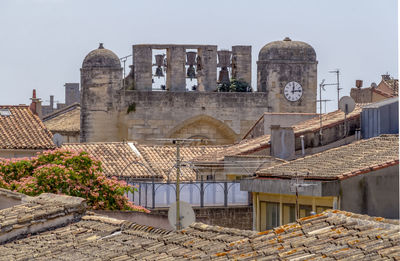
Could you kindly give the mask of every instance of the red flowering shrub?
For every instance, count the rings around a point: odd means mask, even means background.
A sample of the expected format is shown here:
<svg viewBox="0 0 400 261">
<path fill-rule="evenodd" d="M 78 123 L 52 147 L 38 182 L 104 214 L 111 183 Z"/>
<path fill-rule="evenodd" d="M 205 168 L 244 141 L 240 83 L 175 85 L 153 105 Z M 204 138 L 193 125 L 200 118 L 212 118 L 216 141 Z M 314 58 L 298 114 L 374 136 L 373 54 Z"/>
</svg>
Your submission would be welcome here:
<svg viewBox="0 0 400 261">
<path fill-rule="evenodd" d="M 101 162 L 93 158 L 85 152 L 78 152 L 59 149 L 57 150 L 44 152 L 36 157 L 29 159 L 28 158 L 7 160 L 7 159 L 0 160 L 0 187 L 16 191 L 33 196 L 38 195 L 44 192 L 62 194 L 86 198 L 88 205 L 94 209 L 129 210 L 148 212 L 148 210 L 140 206 L 135 206 L 124 194 L 128 192 L 133 192 L 134 188 L 130 186 L 124 181 L 120 181 L 115 178 L 110 179 L 103 174 L 101 167 Z"/>
</svg>

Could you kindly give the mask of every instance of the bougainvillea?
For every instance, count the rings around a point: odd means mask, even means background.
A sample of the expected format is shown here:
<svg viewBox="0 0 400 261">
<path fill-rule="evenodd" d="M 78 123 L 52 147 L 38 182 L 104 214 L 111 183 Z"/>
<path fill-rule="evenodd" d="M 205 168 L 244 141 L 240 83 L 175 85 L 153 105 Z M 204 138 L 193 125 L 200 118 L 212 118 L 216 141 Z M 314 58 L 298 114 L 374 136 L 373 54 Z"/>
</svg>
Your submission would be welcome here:
<svg viewBox="0 0 400 261">
<path fill-rule="evenodd" d="M 32 196 L 38 195 L 44 192 L 62 194 L 86 198 L 88 205 L 94 209 L 129 210 L 149 212 L 147 209 L 135 205 L 126 198 L 126 193 L 133 192 L 134 188 L 130 186 L 124 181 L 119 181 L 115 177 L 109 178 L 104 175 L 101 168 L 101 162 L 95 159 L 85 152 L 81 152 L 58 149 L 53 151 L 47 151 L 35 157 L 31 158 L 11 159 L 0 159 L 0 187 L 20 192 Z"/>
</svg>

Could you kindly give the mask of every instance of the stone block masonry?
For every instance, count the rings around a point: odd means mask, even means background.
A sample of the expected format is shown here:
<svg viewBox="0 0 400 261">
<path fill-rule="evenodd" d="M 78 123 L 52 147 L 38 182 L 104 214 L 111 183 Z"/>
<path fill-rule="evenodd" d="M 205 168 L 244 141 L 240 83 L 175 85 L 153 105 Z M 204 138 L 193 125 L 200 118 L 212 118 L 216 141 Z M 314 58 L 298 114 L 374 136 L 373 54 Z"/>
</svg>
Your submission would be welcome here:
<svg viewBox="0 0 400 261">
<path fill-rule="evenodd" d="M 115 106 L 109 106 L 107 111 L 95 110 L 87 111 L 81 116 L 88 117 L 85 121 L 85 135 L 83 141 L 89 142 L 98 141 L 114 141 L 131 140 L 147 144 L 154 143 L 154 139 L 161 138 L 200 138 L 208 140 L 209 144 L 229 144 L 240 140 L 243 136 L 266 110 L 267 104 L 267 93 L 227 93 L 205 92 L 155 92 L 133 91 L 116 91 L 112 97 L 113 101 L 109 102 Z M 97 94 L 93 92 L 90 100 L 101 100 L 92 96 Z M 107 122 L 96 120 L 101 118 L 108 119 Z M 127 114 L 128 108 L 136 108 Z"/>
</svg>

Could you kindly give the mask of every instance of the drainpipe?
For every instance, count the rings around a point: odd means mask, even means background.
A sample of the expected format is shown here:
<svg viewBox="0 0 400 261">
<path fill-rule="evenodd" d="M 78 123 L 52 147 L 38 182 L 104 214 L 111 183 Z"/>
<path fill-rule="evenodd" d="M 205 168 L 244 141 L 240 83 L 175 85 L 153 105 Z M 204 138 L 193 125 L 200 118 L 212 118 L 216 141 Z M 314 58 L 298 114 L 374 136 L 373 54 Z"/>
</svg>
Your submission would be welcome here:
<svg viewBox="0 0 400 261">
<path fill-rule="evenodd" d="M 304 135 L 301 135 L 300 137 L 301 143 L 302 155 L 304 158 L 305 154 L 305 150 L 304 139 Z"/>
</svg>

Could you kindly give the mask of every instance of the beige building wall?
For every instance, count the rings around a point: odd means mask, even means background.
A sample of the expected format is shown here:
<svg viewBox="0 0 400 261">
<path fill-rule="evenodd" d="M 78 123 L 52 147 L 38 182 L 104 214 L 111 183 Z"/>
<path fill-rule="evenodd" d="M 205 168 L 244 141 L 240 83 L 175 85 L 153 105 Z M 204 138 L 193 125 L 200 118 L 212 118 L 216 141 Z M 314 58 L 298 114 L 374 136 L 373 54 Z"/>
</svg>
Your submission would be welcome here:
<svg viewBox="0 0 400 261">
<path fill-rule="evenodd" d="M 268 213 L 268 203 L 276 206 L 278 211 L 276 216 L 278 220 L 277 226 L 286 225 L 284 224 L 294 222 L 290 220 L 290 214 L 288 209 L 296 204 L 296 196 L 294 195 L 262 193 L 253 193 L 253 205 L 255 202 L 256 218 L 256 231 L 264 231 L 268 229 L 267 224 L 272 222 L 267 218 L 271 218 L 271 213 Z M 305 217 L 310 215 L 309 210 L 310 210 L 318 214 L 322 212 L 327 209 L 332 209 L 335 203 L 338 199 L 334 197 L 324 197 L 302 196 L 298 196 L 298 203 L 300 206 L 300 217 Z"/>
</svg>

